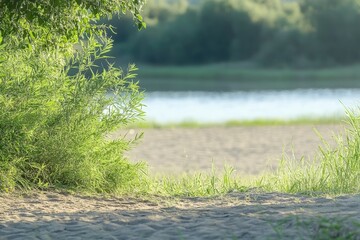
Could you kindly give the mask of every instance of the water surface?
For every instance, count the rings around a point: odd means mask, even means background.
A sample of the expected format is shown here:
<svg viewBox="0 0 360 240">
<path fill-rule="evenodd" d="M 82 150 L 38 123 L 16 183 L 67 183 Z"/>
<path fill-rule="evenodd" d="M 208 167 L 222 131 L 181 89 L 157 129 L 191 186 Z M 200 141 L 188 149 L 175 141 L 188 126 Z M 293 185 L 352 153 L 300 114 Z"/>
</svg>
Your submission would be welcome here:
<svg viewBox="0 0 360 240">
<path fill-rule="evenodd" d="M 147 115 L 146 120 L 153 121 L 160 123 L 176 123 L 186 121 L 194 121 L 202 123 L 218 123 L 233 120 L 277 119 L 288 120 L 304 117 L 313 118 L 341 116 L 345 113 L 344 106 L 352 108 L 358 106 L 360 99 L 360 89 L 296 89 L 294 90 L 283 90 L 273 91 L 269 90 L 261 91 L 212 92 L 150 92 L 146 93 L 145 102 L 145 111 Z"/>
</svg>

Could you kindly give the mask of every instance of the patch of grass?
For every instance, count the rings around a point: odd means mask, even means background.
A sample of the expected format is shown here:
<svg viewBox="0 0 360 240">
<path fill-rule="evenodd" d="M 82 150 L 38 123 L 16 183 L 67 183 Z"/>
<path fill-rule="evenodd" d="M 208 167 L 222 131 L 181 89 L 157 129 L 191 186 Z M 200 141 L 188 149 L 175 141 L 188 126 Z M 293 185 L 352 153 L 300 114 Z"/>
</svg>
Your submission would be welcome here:
<svg viewBox="0 0 360 240">
<path fill-rule="evenodd" d="M 323 145 L 319 147 L 319 153 L 317 158 L 313 159 L 295 159 L 294 157 L 284 156 L 278 169 L 277 172 L 261 176 L 256 180 L 245 183 L 244 179 L 233 176 L 233 169 L 227 168 L 221 178 L 213 172 L 208 175 L 196 174 L 191 176 L 187 175 L 180 178 L 172 177 L 165 177 L 154 181 L 151 185 L 154 191 L 165 195 L 196 196 L 209 196 L 227 193 L 232 190 L 244 190 L 254 187 L 267 191 L 272 191 L 288 193 L 298 193 L 310 195 L 332 195 L 360 193 L 360 117 L 355 110 L 346 110 L 348 128 L 346 130 L 345 138 L 339 136 L 335 139 L 338 145 L 334 148 L 323 139 Z M 305 124 L 312 123 L 339 123 L 341 120 L 333 121 L 335 119 L 319 120 L 315 121 L 307 119 L 299 119 L 293 122 L 273 121 L 258 121 L 247 123 L 234 123 L 247 126 L 252 125 Z M 187 124 L 186 127 L 197 127 L 200 125 L 191 125 Z"/>
<path fill-rule="evenodd" d="M 261 176 L 256 180 L 241 179 L 234 175 L 234 169 L 230 168 L 226 168 L 222 176 L 215 173 L 214 169 L 211 174 L 203 174 L 185 175 L 181 177 L 165 177 L 149 180 L 149 186 L 150 192 L 162 195 L 175 196 L 212 196 L 226 193 L 235 190 L 245 191 L 250 188 L 256 187 L 265 191 L 274 191 L 288 193 L 298 193 L 310 195 L 333 195 L 357 193 L 360 192 L 360 117 L 355 110 L 346 109 L 347 120 L 341 119 L 299 119 L 287 122 L 285 121 L 264 121 L 260 120 L 251 122 L 233 122 L 220 125 L 200 125 L 196 123 L 187 123 L 183 125 L 144 125 L 141 127 L 195 127 L 218 126 L 251 126 L 272 125 L 322 123 L 337 123 L 344 122 L 349 126 L 346 130 L 345 138 L 339 136 L 335 139 L 338 145 L 334 148 L 324 140 L 322 146 L 319 146 L 319 150 L 318 157 L 314 159 L 296 159 L 291 156 L 284 156 L 278 169 L 277 172 Z"/>
<path fill-rule="evenodd" d="M 286 218 L 279 221 L 269 223 L 272 227 L 277 236 L 273 239 L 289 239 L 294 233 L 289 234 L 286 230 L 291 229 L 291 233 L 296 228 L 296 235 L 303 237 L 300 239 L 317 239 L 321 240 L 336 239 L 356 239 L 360 233 L 359 229 L 360 225 L 360 222 L 356 221 L 346 218 L 331 218 L 323 216 L 314 217 L 310 218 L 302 219 L 296 216 L 291 216 Z"/>
<path fill-rule="evenodd" d="M 342 67 L 321 68 L 311 69 L 272 68 L 259 68 L 255 66 L 251 67 L 241 65 L 241 63 L 225 63 L 221 64 L 198 65 L 194 66 L 141 66 L 140 75 L 144 78 L 155 78 L 178 79 L 220 79 L 218 78 L 227 79 L 267 79 L 271 80 L 278 79 L 287 79 L 300 80 L 313 79 L 311 80 L 320 79 L 328 80 L 331 79 L 356 79 L 360 78 L 360 72 L 359 74 L 360 65 L 354 65 Z"/>
<path fill-rule="evenodd" d="M 211 196 L 222 195 L 233 191 L 237 191 L 242 192 L 247 191 L 248 187 L 234 173 L 235 173 L 233 168 L 225 166 L 223 172 L 219 175 L 213 167 L 211 173 L 203 174 L 199 173 L 190 175 L 191 174 L 185 174 L 179 177 L 164 176 L 156 178 L 153 178 L 150 182 L 150 192 L 153 194 L 158 194 L 166 196 L 191 197 L 196 196 Z"/>
<path fill-rule="evenodd" d="M 269 126 L 292 125 L 296 125 L 317 124 L 337 124 L 342 123 L 344 119 L 340 117 L 318 118 L 312 118 L 302 117 L 300 118 L 292 119 L 288 120 L 274 119 L 258 119 L 246 121 L 229 121 L 224 124 L 224 126 Z"/>
<path fill-rule="evenodd" d="M 309 88 L 360 88 L 360 80 L 360 65 L 355 65 L 343 67 L 338 67 L 314 69 L 305 69 L 263 68 L 244 66 L 240 63 L 230 63 L 228 64 L 215 64 L 195 66 L 141 66 L 139 73 L 141 86 L 148 91 L 157 90 L 205 90 L 212 91 L 227 90 L 282 89 Z"/>
<path fill-rule="evenodd" d="M 220 123 L 202 123 L 194 121 L 187 121 L 176 123 L 167 123 L 163 124 L 154 122 L 146 121 L 137 122 L 127 126 L 127 128 L 139 128 L 143 129 L 156 128 L 158 129 L 163 128 L 193 128 L 216 127 L 225 127 L 248 126 L 269 126 L 292 125 L 320 124 L 338 124 L 343 123 L 345 119 L 340 117 L 318 118 L 311 118 L 303 117 L 289 120 L 275 119 L 266 119 L 244 120 L 231 120 L 226 122 Z"/>
<path fill-rule="evenodd" d="M 258 181 L 257 185 L 262 187 L 268 191 L 275 191 L 291 193 L 303 193 L 312 195 L 317 194 L 329 194 L 333 195 L 351 193 L 360 193 L 360 116 L 355 110 L 346 109 L 347 118 L 347 122 L 350 127 L 346 129 L 346 133 L 344 138 L 340 136 L 336 138 L 337 144 L 335 148 L 331 147 L 327 142 L 323 140 L 323 145 L 319 147 L 319 154 L 317 158 L 310 160 L 303 158 L 299 160 L 293 158 L 285 157 L 282 161 L 278 170 L 275 174 L 271 174 L 264 176 Z"/>
</svg>

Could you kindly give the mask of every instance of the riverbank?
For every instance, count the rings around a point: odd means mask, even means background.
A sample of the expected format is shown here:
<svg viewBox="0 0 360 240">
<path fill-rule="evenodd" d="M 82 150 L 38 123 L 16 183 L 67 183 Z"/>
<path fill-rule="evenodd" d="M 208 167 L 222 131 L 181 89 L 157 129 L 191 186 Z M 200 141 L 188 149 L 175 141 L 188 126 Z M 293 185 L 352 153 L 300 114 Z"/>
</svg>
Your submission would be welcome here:
<svg viewBox="0 0 360 240">
<path fill-rule="evenodd" d="M 148 91 L 223 91 L 250 90 L 276 90 L 305 88 L 360 88 L 360 70 L 360 65 L 331 67 L 325 68 L 303 69 L 281 68 L 261 68 L 253 66 L 248 66 L 241 63 L 224 63 L 220 64 L 216 64 L 189 66 L 156 66 L 140 65 L 138 72 L 138 79 L 142 88 Z"/>
<path fill-rule="evenodd" d="M 224 195 L 217 195 L 210 197 L 184 197 L 149 195 L 114 197 L 109 196 L 69 194 L 57 191 L 33 191 L 25 193 L 0 194 L 0 239 L 52 239 L 56 238 L 81 239 L 232 239 L 360 239 L 359 224 L 360 198 L 358 194 L 354 195 L 330 196 L 324 195 L 313 197 L 303 195 L 274 192 L 267 192 L 254 188 L 244 188 L 243 191 L 234 189 Z M 342 134 L 345 126 L 340 124 L 303 125 L 235 127 L 183 128 L 143 129 L 145 137 L 137 147 L 128 153 L 133 161 L 141 160 L 134 157 L 143 154 L 143 160 L 148 161 L 152 175 L 163 174 L 174 176 L 180 173 L 186 173 L 208 171 L 212 163 L 217 168 L 221 168 L 225 158 L 229 160 L 229 164 L 234 166 L 240 178 L 246 175 L 259 176 L 260 172 L 275 170 L 283 152 L 291 154 L 293 148 L 296 156 L 314 156 L 321 141 L 314 131 L 314 127 L 331 144 L 332 135 Z M 128 129 L 116 132 L 110 137 L 115 138 L 127 132 L 129 137 L 143 130 Z"/>
</svg>

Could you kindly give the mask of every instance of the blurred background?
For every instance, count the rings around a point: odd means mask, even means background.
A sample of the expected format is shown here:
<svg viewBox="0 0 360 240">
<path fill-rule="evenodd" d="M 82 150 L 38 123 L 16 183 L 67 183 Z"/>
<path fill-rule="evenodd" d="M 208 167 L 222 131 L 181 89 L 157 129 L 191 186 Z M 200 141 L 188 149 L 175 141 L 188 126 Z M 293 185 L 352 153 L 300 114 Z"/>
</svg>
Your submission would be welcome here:
<svg viewBox="0 0 360 240">
<path fill-rule="evenodd" d="M 138 78 L 141 88 L 146 91 L 145 103 L 147 116 L 146 120 L 162 123 L 192 121 L 204 123 L 238 120 L 279 119 L 287 120 L 299 118 L 326 118 L 341 117 L 344 113 L 344 106 L 355 107 L 360 99 L 360 0 L 161 0 L 148 0 L 143 13 L 147 28 L 138 32 L 130 16 L 108 20 L 117 34 L 111 33 L 114 41 L 113 54 L 116 64 L 126 69 L 127 63 L 135 63 L 139 67 Z"/>
</svg>

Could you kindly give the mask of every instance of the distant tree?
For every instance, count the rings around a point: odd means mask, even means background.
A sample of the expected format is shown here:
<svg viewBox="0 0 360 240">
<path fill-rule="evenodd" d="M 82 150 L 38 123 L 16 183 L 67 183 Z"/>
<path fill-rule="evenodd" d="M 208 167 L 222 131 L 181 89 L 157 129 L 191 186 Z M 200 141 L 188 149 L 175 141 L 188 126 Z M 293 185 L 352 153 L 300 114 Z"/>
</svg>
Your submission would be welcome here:
<svg viewBox="0 0 360 240">
<path fill-rule="evenodd" d="M 251 18 L 249 12 L 243 11 L 234 11 L 232 19 L 232 26 L 234 34 L 231 43 L 229 50 L 230 52 L 230 60 L 246 60 L 250 59 L 259 51 L 261 40 L 262 24 L 258 22 L 254 22 Z"/>
<path fill-rule="evenodd" d="M 230 55 L 229 48 L 234 37 L 234 30 L 231 26 L 233 25 L 233 21 L 232 17 L 234 10 L 231 4 L 227 1 L 210 0 L 212 1 L 206 1 L 204 5 L 202 6 L 199 17 L 199 37 L 202 44 L 203 63 L 204 62 L 224 61 L 228 59 Z"/>
<path fill-rule="evenodd" d="M 313 28 L 314 39 L 317 41 L 317 54 L 323 61 L 328 60 L 339 63 L 352 63 L 360 60 L 360 50 L 358 46 L 360 39 L 360 29 L 358 25 L 360 21 L 360 2 L 357 0 L 344 0 L 340 1 L 334 0 L 317 0 L 319 1 L 304 0 L 302 3 L 302 7 Z"/>
<path fill-rule="evenodd" d="M 350 64 L 360 61 L 360 49 L 356 46 L 360 39 L 360 30 L 357 26 L 360 21 L 360 0 L 287 0 L 209 0 L 205 1 L 165 0 L 154 0 L 145 8 L 150 25 L 149 30 L 140 32 L 133 31 L 130 38 L 119 48 L 123 53 L 125 48 L 129 49 L 126 53 L 143 62 L 157 64 L 195 64 L 224 61 L 255 61 L 263 65 L 272 66 L 283 66 L 306 67 L 339 64 Z"/>
</svg>

